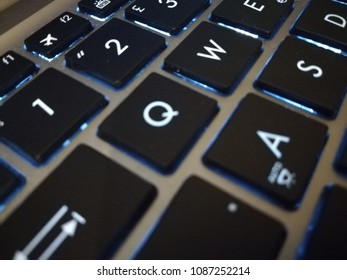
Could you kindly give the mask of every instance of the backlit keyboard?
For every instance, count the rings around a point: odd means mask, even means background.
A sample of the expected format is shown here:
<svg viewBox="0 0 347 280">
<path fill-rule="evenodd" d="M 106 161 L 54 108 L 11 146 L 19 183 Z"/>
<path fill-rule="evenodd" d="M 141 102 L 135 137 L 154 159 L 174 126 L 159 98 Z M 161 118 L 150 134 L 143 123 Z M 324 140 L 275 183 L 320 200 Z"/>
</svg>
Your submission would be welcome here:
<svg viewBox="0 0 347 280">
<path fill-rule="evenodd" d="M 347 224 L 344 217 L 347 213 L 347 143 L 346 130 L 347 108 L 344 100 L 347 88 L 347 6 L 344 1 L 322 0 L 301 1 L 285 0 L 93 0 L 71 1 L 54 1 L 0 36 L 0 259 L 335 259 L 347 259 Z"/>
</svg>

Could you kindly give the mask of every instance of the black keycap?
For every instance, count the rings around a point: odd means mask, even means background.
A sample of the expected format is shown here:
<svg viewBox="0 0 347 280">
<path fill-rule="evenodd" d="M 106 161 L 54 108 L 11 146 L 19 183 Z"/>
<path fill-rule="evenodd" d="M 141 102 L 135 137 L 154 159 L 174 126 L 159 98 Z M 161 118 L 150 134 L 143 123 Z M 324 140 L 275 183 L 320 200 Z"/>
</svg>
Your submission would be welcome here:
<svg viewBox="0 0 347 280">
<path fill-rule="evenodd" d="M 335 118 L 346 93 L 347 79 L 347 58 L 293 37 L 287 37 L 263 71 L 256 82 L 256 86 L 303 105 L 329 118 Z"/>
<path fill-rule="evenodd" d="M 80 11 L 94 16 L 100 18 L 105 18 L 116 12 L 120 7 L 128 1 L 129 0 L 83 0 L 78 3 L 78 6 Z"/>
<path fill-rule="evenodd" d="M 0 138 L 4 141 L 18 148 L 26 154 L 37 163 L 41 163 L 48 159 L 58 148 L 92 116 L 100 109 L 108 103 L 102 95 L 60 72 L 54 69 L 48 69 L 20 91 L 0 107 Z"/>
<path fill-rule="evenodd" d="M 65 12 L 56 18 L 36 32 L 25 40 L 25 45 L 28 51 L 34 52 L 40 54 L 46 58 L 51 59 L 67 49 L 67 48 L 77 40 L 91 31 L 92 27 L 89 21 L 83 18 L 68 12 Z"/>
<path fill-rule="evenodd" d="M 11 193 L 12 193 L 20 186 L 24 183 L 24 179 L 6 165 L 1 161 L 0 162 L 0 204 L 6 200 Z"/>
<path fill-rule="evenodd" d="M 254 62 L 261 52 L 261 41 L 256 40 L 219 26 L 210 23 L 204 22 L 197 27 L 165 60 L 164 69 L 183 75 L 215 89 L 222 92 L 226 93 L 237 84 L 246 71 Z"/>
<path fill-rule="evenodd" d="M 176 35 L 198 15 L 202 11 L 209 6 L 209 0 L 157 0 L 153 1 L 141 0 L 137 0 L 128 7 L 125 11 L 125 15 L 128 19 L 139 22 L 168 33 L 172 35 Z"/>
<path fill-rule="evenodd" d="M 12 51 L 9 51 L 0 57 L 0 99 L 5 96 L 8 92 L 12 90 L 22 82 L 38 71 L 38 69 L 35 64 L 31 61 L 20 55 Z"/>
<path fill-rule="evenodd" d="M 219 22 L 239 28 L 258 35 L 265 38 L 269 38 L 273 36 L 275 32 L 293 9 L 294 0 L 280 0 L 276 1 L 270 0 L 259 0 L 255 1 L 251 0 L 225 0 L 211 13 L 211 20 Z"/>
<path fill-rule="evenodd" d="M 112 19 L 106 24 L 71 51 L 66 56 L 66 62 L 68 66 L 75 70 L 81 71 L 99 79 L 104 82 L 116 88 L 121 88 L 135 75 L 159 52 L 166 47 L 165 39 L 162 37 L 138 27 L 134 25 L 118 19 Z"/>
<path fill-rule="evenodd" d="M 307 259 L 330 260 L 335 260 L 339 259 L 343 260 L 347 260 L 347 225 L 346 221 L 347 205 L 347 190 L 339 186 L 334 186 L 328 188 L 324 194 L 323 200 L 319 207 L 320 211 L 315 218 L 316 223 L 313 228 L 304 256 Z"/>
<path fill-rule="evenodd" d="M 150 204 L 156 193 L 155 188 L 151 185 L 87 146 L 79 146 L 34 192 L 0 228 L 0 259 L 103 259 L 109 257 L 119 245 Z"/>
<path fill-rule="evenodd" d="M 99 129 L 99 136 L 113 144 L 121 146 L 142 157 L 159 169 L 164 172 L 171 172 L 176 166 L 185 153 L 190 147 L 199 134 L 217 112 L 217 105 L 215 101 L 179 84 L 172 81 L 157 74 L 152 74 L 103 122 Z"/>
<path fill-rule="evenodd" d="M 291 31 L 292 33 L 321 42 L 335 48 L 341 49 L 346 52 L 347 50 L 347 38 L 346 34 L 347 22 L 347 6 L 333 1 L 320 0 L 318 1 L 310 1 L 309 5 L 305 10 L 296 23 Z"/>
<path fill-rule="evenodd" d="M 337 154 L 334 163 L 334 168 L 338 171 L 347 175 L 347 131 L 346 129 L 342 140 Z"/>
<path fill-rule="evenodd" d="M 185 183 L 167 210 L 151 237 L 137 256 L 138 259 L 238 259 L 275 259 L 278 254 L 285 237 L 285 230 L 280 223 L 229 195 L 224 193 L 208 183 L 196 177 L 191 177 Z"/>
<path fill-rule="evenodd" d="M 240 104 L 223 130 L 205 156 L 205 162 L 212 167 L 220 169 L 226 173 L 239 178 L 258 188 L 288 207 L 295 207 L 300 201 L 305 191 L 319 156 L 325 144 L 327 136 L 327 129 L 324 125 L 250 93 Z"/>
</svg>

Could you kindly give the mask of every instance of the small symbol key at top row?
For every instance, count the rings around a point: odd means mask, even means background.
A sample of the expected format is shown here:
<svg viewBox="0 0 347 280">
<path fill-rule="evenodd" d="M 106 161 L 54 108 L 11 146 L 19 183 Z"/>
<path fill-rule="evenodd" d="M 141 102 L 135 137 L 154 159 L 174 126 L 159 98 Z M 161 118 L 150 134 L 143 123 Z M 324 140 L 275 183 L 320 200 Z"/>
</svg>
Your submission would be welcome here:
<svg viewBox="0 0 347 280">
<path fill-rule="evenodd" d="M 78 7 L 81 12 L 89 14 L 101 19 L 107 18 L 108 17 L 114 13 L 124 4 L 129 0 L 83 0 L 78 3 Z"/>
<path fill-rule="evenodd" d="M 25 45 L 27 50 L 38 54 L 48 59 L 51 59 L 58 55 L 65 50 L 72 44 L 81 37 L 87 34 L 93 29 L 91 23 L 87 20 L 81 17 L 68 12 L 65 12 L 59 16 L 37 31 L 25 40 Z"/>
<path fill-rule="evenodd" d="M 10 91 L 14 89 L 21 83 L 32 75 L 36 73 L 38 69 L 35 63 L 13 51 L 9 51 L 0 57 L 0 99 L 10 92 Z"/>
</svg>

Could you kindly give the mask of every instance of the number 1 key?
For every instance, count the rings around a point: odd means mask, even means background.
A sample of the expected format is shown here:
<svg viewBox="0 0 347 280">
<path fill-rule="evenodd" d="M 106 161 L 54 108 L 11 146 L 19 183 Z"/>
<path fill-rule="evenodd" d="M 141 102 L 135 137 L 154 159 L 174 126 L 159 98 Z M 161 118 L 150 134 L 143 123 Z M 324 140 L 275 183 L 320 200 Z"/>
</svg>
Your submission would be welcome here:
<svg viewBox="0 0 347 280">
<path fill-rule="evenodd" d="M 28 156 L 33 161 L 37 163 L 42 163 L 48 159 L 70 136 L 96 112 L 107 104 L 106 100 L 102 95 L 56 70 L 50 68 L 44 72 L 27 86 L 17 93 L 0 107 L 0 139 L 5 142 L 17 148 Z"/>
</svg>

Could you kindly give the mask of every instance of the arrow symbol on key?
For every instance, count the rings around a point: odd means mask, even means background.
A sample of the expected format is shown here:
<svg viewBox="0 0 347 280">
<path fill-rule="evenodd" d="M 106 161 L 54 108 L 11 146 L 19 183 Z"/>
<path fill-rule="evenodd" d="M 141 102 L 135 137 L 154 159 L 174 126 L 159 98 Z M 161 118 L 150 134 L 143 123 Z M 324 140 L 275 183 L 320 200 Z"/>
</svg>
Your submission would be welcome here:
<svg viewBox="0 0 347 280">
<path fill-rule="evenodd" d="M 16 251 L 15 255 L 14 255 L 13 259 L 18 260 L 23 260 L 28 259 L 28 257 L 31 253 L 37 246 L 47 235 L 59 221 L 65 214 L 68 210 L 68 207 L 65 205 L 58 210 L 55 214 L 45 225 L 28 244 L 22 251 Z"/>
<path fill-rule="evenodd" d="M 65 240 L 68 237 L 73 237 L 75 234 L 77 227 L 78 223 L 76 220 L 72 219 L 61 226 L 61 232 L 49 246 L 42 254 L 39 258 L 39 260 L 45 260 L 49 259 L 52 255 L 61 245 Z"/>
<path fill-rule="evenodd" d="M 41 260 L 46 260 L 50 258 L 53 254 L 62 244 L 68 237 L 74 237 L 77 227 L 78 224 L 85 224 L 86 222 L 85 218 L 76 212 L 72 212 L 72 217 L 74 218 L 65 223 L 61 226 L 61 232 L 55 239 L 42 254 L 38 259 Z"/>
</svg>

